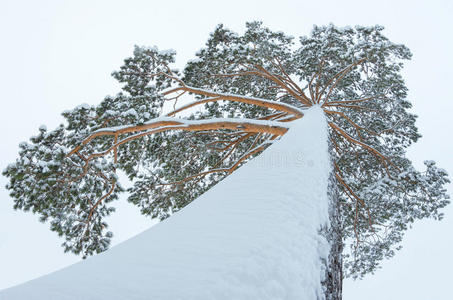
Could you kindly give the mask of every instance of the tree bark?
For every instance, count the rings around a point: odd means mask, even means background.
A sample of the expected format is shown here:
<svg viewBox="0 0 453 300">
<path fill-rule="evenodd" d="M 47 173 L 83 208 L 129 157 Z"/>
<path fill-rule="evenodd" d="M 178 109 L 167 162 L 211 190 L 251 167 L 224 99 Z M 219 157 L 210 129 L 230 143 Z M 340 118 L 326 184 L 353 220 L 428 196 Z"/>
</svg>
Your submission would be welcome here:
<svg viewBox="0 0 453 300">
<path fill-rule="evenodd" d="M 330 226 L 324 233 L 331 246 L 328 261 L 325 262 L 326 266 L 326 271 L 325 278 L 323 282 L 326 300 L 342 300 L 342 282 L 343 284 L 342 259 L 343 244 L 342 237 L 342 224 L 340 215 L 339 196 L 335 174 L 332 167 L 332 171 L 330 175 L 328 190 L 329 204 L 329 214 Z"/>
</svg>

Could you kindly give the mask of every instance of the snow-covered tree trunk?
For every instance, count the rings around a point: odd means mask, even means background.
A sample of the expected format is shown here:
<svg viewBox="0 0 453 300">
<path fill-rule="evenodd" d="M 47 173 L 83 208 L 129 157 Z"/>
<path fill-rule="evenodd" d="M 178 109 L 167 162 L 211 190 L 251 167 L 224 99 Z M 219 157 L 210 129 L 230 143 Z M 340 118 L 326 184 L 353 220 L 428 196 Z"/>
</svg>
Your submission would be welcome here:
<svg viewBox="0 0 453 300">
<path fill-rule="evenodd" d="M 288 132 L 265 151 L 171 217 L 130 240 L 86 261 L 16 287 L 0 292 L 0 299 L 62 299 L 67 300 L 90 299 L 120 300 L 124 299 L 207 300 L 247 300 L 251 299 L 270 300 L 280 299 L 303 300 L 324 299 L 325 291 L 322 284 L 325 270 L 322 263 L 328 260 L 329 242 L 319 231 L 329 223 L 329 199 L 327 194 L 330 168 L 327 138 L 328 134 L 325 115 L 318 106 L 305 111 L 304 117 L 294 122 Z"/>
</svg>

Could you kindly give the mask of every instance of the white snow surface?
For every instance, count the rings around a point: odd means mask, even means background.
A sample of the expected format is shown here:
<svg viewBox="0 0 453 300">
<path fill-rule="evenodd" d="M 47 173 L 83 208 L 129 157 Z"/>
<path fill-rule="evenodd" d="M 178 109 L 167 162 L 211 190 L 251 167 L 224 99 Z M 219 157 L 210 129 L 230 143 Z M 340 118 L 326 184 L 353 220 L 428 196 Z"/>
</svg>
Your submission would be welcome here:
<svg viewBox="0 0 453 300">
<path fill-rule="evenodd" d="M 245 165 L 176 214 L 139 235 L 101 254 L 53 273 L 0 292 L 0 300 L 27 299 L 59 300 L 74 299 L 164 299 L 168 300 L 257 299 L 306 299 L 313 300 L 323 298 L 321 282 L 324 275 L 324 268 L 320 258 L 327 258 L 329 248 L 328 241 L 318 233 L 321 226 L 328 226 L 328 204 L 327 189 L 330 166 L 327 147 L 327 128 L 324 114 L 318 106 L 305 112 L 305 117 L 293 122 L 288 132 L 261 155 Z"/>
</svg>

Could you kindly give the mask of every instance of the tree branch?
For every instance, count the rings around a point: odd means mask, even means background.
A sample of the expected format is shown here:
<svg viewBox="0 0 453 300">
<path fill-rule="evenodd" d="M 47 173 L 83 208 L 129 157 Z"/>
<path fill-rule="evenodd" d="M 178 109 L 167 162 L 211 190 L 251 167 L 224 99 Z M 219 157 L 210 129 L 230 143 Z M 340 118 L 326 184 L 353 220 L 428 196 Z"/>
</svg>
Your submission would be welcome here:
<svg viewBox="0 0 453 300">
<path fill-rule="evenodd" d="M 180 91 L 186 91 L 195 94 L 204 96 L 211 97 L 211 98 L 199 100 L 188 104 L 166 115 L 171 116 L 181 111 L 191 107 L 205 103 L 218 101 L 225 100 L 234 102 L 238 102 L 255 105 L 289 113 L 299 118 L 303 116 L 303 111 L 291 105 L 259 98 L 256 98 L 239 95 L 219 93 L 197 88 L 186 86 L 180 86 L 163 92 L 164 95 L 168 95 L 175 92 Z"/>
<path fill-rule="evenodd" d="M 87 160 L 105 155 L 116 148 L 120 145 L 143 136 L 171 130 L 198 131 L 227 129 L 232 130 L 239 130 L 243 132 L 253 132 L 257 133 L 262 132 L 277 135 L 284 135 L 288 129 L 283 123 L 275 121 L 247 119 L 219 119 L 201 120 L 197 121 L 164 117 L 162 118 L 157 118 L 143 125 L 132 125 L 109 128 L 105 128 L 101 130 L 96 131 L 91 134 L 76 147 L 67 154 L 67 157 L 79 151 L 84 146 L 97 137 L 104 136 L 114 136 L 127 133 L 131 133 L 141 131 L 146 131 L 141 133 L 130 136 L 118 142 L 108 149 L 102 152 L 90 155 Z"/>
</svg>

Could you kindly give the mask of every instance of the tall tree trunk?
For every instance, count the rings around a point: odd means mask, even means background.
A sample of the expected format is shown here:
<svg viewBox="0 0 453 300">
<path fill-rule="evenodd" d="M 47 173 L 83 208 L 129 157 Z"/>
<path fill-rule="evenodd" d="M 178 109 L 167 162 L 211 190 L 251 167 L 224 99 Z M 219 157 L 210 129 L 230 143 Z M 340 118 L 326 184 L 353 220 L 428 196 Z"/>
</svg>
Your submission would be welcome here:
<svg viewBox="0 0 453 300">
<path fill-rule="evenodd" d="M 332 170 L 330 177 L 328 189 L 329 202 L 329 211 L 330 227 L 324 232 L 329 242 L 331 247 L 328 259 L 326 263 L 326 270 L 325 279 L 323 283 L 325 290 L 325 300 L 342 300 L 342 286 L 343 282 L 342 261 L 343 242 L 342 241 L 342 226 L 340 214 L 339 197 L 336 179 L 333 171 Z"/>
</svg>

